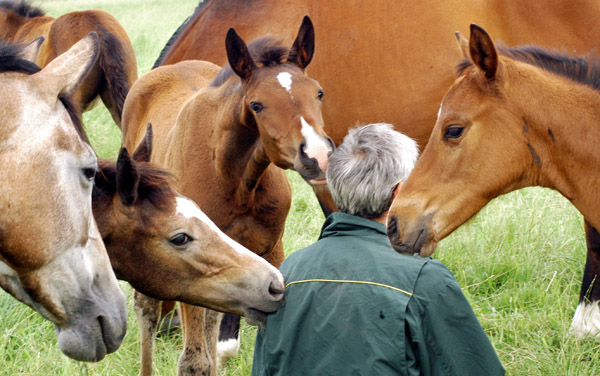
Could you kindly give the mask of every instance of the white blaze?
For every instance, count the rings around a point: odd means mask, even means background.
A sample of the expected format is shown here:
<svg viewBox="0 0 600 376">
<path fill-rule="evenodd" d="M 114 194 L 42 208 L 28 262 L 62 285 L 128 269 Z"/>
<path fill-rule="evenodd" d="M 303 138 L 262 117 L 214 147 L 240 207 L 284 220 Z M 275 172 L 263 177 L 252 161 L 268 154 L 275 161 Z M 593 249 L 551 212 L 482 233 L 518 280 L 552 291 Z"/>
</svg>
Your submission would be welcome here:
<svg viewBox="0 0 600 376">
<path fill-rule="evenodd" d="M 177 206 L 177 212 L 187 218 L 196 218 L 206 224 L 210 229 L 214 231 L 228 244 L 236 251 L 240 253 L 249 255 L 259 260 L 272 267 L 268 262 L 232 239 L 220 230 L 208 216 L 197 206 L 195 202 L 187 198 L 181 196 L 176 198 Z"/>
<path fill-rule="evenodd" d="M 329 152 L 329 146 L 327 142 L 319 135 L 311 125 L 307 123 L 305 119 L 301 116 L 301 125 L 302 123 L 301 134 L 303 135 L 306 142 L 305 152 L 309 157 L 313 157 L 320 152 Z"/>
<path fill-rule="evenodd" d="M 291 94 L 292 75 L 290 73 L 286 72 L 282 72 L 277 75 L 277 78 L 281 86 L 283 87 Z"/>
</svg>

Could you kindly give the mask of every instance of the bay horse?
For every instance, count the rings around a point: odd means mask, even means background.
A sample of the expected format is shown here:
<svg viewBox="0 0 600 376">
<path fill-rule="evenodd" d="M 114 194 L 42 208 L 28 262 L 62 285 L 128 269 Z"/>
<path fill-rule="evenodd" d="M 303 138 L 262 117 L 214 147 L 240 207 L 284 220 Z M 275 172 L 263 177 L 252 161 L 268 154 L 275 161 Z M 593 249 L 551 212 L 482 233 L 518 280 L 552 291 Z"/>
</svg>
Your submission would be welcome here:
<svg viewBox="0 0 600 376">
<path fill-rule="evenodd" d="M 116 19 L 107 12 L 99 10 L 90 10 L 68 13 L 56 18 L 48 16 L 39 8 L 33 6 L 26 0 L 16 1 L 0 1 L 0 38 L 10 42 L 29 42 L 40 36 L 45 38 L 35 63 L 42 68 L 59 55 L 67 50 L 75 43 L 90 32 L 96 32 L 99 38 L 99 57 L 86 77 L 72 96 L 84 111 L 91 109 L 97 102 L 100 97 L 116 123 L 120 126 L 123 103 L 130 87 L 137 78 L 137 63 L 133 48 L 126 32 Z"/>
<path fill-rule="evenodd" d="M 600 236 L 595 229 L 600 227 L 600 193 L 597 188 L 600 184 L 600 126 L 600 60 L 593 54 L 581 58 L 535 47 L 497 48 L 486 31 L 477 25 L 471 25 L 470 41 L 458 38 L 466 59 L 458 65 L 458 77 L 443 99 L 430 140 L 408 179 L 402 186 L 402 194 L 393 202 L 388 219 L 388 233 L 393 246 L 399 252 L 419 252 L 423 257 L 433 254 L 437 243 L 474 215 L 490 200 L 502 194 L 527 186 L 541 186 L 557 190 L 583 214 L 588 239 L 588 253 L 579 301 L 570 332 L 578 336 L 597 335 L 600 331 L 600 287 L 595 279 L 600 273 Z"/>
<path fill-rule="evenodd" d="M 152 341 L 146 341 L 149 335 L 153 338 L 159 315 L 160 306 L 156 299 L 179 301 L 245 316 L 248 322 L 256 324 L 266 320 L 266 313 L 276 310 L 282 302 L 284 288 L 282 274 L 266 261 L 228 237 L 201 211 L 195 203 L 177 192 L 171 175 L 151 162 L 152 132 L 149 126 L 146 135 L 131 157 L 126 148 L 122 148 L 116 162 L 100 161 L 92 197 L 93 212 L 117 278 L 129 282 L 135 290 L 135 311 L 138 317 L 142 342 L 141 352 L 143 360 L 149 357 L 150 362 L 142 362 L 143 367 L 151 366 Z M 149 374 L 152 370 L 142 368 L 141 374 Z"/>
<path fill-rule="evenodd" d="M 94 64 L 97 57 L 98 38 L 93 32 L 42 69 L 29 60 L 37 54 L 41 40 L 34 41 L 22 52 L 17 46 L 3 43 L 0 47 L 0 173 L 2 180 L 0 187 L 0 286 L 20 301 L 28 305 L 55 325 L 59 347 L 63 353 L 74 359 L 84 361 L 98 361 L 119 348 L 126 331 L 126 300 L 118 284 L 92 214 L 91 196 L 97 162 L 95 154 L 85 138 L 79 113 L 69 97 Z"/>
<path fill-rule="evenodd" d="M 230 64 L 222 68 L 205 61 L 188 61 L 155 69 L 139 79 L 128 94 L 123 111 L 123 146 L 130 148 L 138 144 L 143 136 L 143 129 L 148 122 L 155 126 L 156 142 L 152 160 L 172 172 L 178 180 L 178 190 L 193 200 L 226 234 L 278 267 L 284 258 L 282 240 L 285 221 L 291 202 L 291 192 L 284 170 L 293 168 L 310 184 L 323 184 L 328 156 L 334 145 L 324 132 L 321 111 L 322 90 L 319 83 L 305 75 L 305 69 L 312 59 L 314 48 L 314 27 L 306 16 L 290 49 L 272 37 L 260 38 L 247 45 L 233 28 L 228 31 L 224 42 Z M 199 308 L 181 304 L 184 350 L 179 361 L 179 374 L 215 374 L 217 368 L 214 359 L 220 317 Z"/>
</svg>

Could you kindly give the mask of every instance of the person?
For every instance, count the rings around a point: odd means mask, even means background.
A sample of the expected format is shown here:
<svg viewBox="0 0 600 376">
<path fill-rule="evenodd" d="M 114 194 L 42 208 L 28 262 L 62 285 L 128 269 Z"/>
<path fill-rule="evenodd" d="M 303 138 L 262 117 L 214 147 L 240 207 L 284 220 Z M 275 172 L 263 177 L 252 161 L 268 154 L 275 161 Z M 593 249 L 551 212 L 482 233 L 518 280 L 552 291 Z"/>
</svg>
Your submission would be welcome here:
<svg viewBox="0 0 600 376">
<path fill-rule="evenodd" d="M 388 210 L 394 197 L 412 169 L 418 156 L 418 148 L 413 140 L 397 132 L 388 124 L 372 124 L 350 130 L 340 147 L 331 155 L 327 172 L 327 184 L 340 211 L 332 213 L 325 221 L 318 242 L 290 255 L 279 268 L 286 278 L 285 302 L 277 312 L 268 316 L 266 325 L 257 334 L 252 372 L 252 376 L 273 375 L 377 375 L 504 375 L 504 370 L 489 339 L 486 335 L 453 275 L 440 261 L 415 255 L 401 255 L 394 251 L 387 237 L 385 223 Z"/>
</svg>

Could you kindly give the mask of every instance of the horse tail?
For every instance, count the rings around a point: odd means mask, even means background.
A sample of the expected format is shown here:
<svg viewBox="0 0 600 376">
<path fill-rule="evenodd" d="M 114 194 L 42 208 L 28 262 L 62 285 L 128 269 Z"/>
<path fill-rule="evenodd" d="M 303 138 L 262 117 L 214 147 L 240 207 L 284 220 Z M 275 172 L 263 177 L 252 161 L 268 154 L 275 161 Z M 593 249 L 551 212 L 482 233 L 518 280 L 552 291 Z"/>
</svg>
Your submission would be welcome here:
<svg viewBox="0 0 600 376">
<path fill-rule="evenodd" d="M 98 65 L 104 77 L 106 87 L 104 89 L 103 100 L 111 112 L 120 127 L 121 116 L 125 99 L 130 88 L 130 78 L 132 83 L 137 77 L 128 77 L 126 56 L 131 56 L 132 51 L 126 51 L 126 46 L 113 34 L 109 32 L 103 27 L 99 26 L 97 30 L 99 37 L 99 52 Z M 111 98 L 104 98 L 105 94 Z M 112 105 L 107 104 L 108 101 L 112 102 Z"/>
</svg>

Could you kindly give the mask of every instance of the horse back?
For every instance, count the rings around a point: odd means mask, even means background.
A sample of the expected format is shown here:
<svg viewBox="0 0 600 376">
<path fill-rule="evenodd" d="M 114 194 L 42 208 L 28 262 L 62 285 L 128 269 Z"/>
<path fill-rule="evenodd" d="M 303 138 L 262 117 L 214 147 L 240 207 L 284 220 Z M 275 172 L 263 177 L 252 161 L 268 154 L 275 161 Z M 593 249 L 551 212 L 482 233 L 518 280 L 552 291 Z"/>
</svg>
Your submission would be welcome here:
<svg viewBox="0 0 600 376">
<path fill-rule="evenodd" d="M 221 68 L 216 65 L 205 61 L 191 60 L 171 65 L 160 67 L 149 72 L 136 81 L 130 90 L 124 104 L 122 128 L 123 136 L 123 145 L 130 150 L 134 150 L 144 137 L 147 124 L 152 123 L 155 141 L 153 155 L 160 160 L 161 164 L 165 163 L 164 157 L 166 152 L 168 134 L 175 124 L 178 115 L 185 102 L 201 89 L 209 85 Z"/>
</svg>

